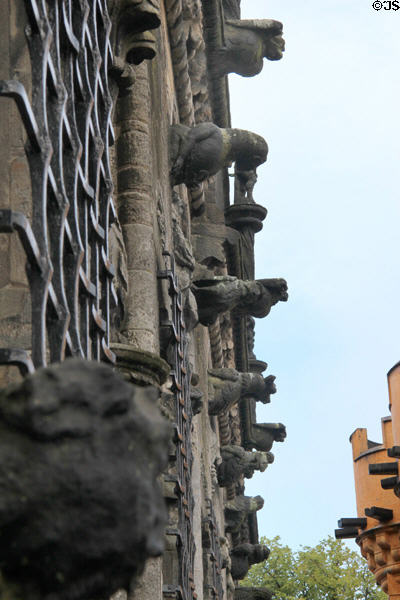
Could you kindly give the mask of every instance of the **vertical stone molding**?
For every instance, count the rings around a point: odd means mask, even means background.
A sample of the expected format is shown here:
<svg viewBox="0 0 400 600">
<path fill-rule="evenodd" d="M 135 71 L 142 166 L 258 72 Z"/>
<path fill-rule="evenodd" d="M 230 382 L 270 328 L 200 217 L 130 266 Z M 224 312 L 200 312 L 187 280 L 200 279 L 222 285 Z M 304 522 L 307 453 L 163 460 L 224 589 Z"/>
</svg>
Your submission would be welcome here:
<svg viewBox="0 0 400 600">
<path fill-rule="evenodd" d="M 156 206 L 153 195 L 152 154 L 150 123 L 150 114 L 151 102 L 147 64 L 137 66 L 135 82 L 130 93 L 119 99 L 117 107 L 116 124 L 118 134 L 117 143 L 118 193 L 117 207 L 126 246 L 129 290 L 122 333 L 126 341 L 135 348 L 157 353 L 159 349 L 157 283 L 157 268 L 154 241 L 153 222 Z"/>
</svg>

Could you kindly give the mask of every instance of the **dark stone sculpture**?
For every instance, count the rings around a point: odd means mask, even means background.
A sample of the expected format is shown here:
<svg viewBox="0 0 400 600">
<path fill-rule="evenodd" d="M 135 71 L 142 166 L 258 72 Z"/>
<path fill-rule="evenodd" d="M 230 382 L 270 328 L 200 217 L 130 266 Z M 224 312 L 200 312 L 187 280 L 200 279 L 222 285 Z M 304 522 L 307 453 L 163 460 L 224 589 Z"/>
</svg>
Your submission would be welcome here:
<svg viewBox="0 0 400 600">
<path fill-rule="evenodd" d="M 241 496 L 237 496 L 233 501 L 229 502 L 225 505 L 225 524 L 226 532 L 234 533 L 239 532 L 242 524 L 250 513 L 260 510 L 264 504 L 264 499 L 260 496 L 253 497 Z"/>
<path fill-rule="evenodd" d="M 207 325 L 214 323 L 220 313 L 234 309 L 241 313 L 261 318 L 269 314 L 272 307 L 280 301 L 287 301 L 288 297 L 286 280 L 282 279 L 241 280 L 232 276 L 217 276 L 211 279 L 200 279 L 193 281 L 192 290 L 196 298 L 200 324 Z"/>
<path fill-rule="evenodd" d="M 226 411 L 241 400 L 249 396 L 265 404 L 270 402 L 270 395 L 276 392 L 275 380 L 275 376 L 271 375 L 265 378 L 258 374 L 250 373 L 242 373 L 232 368 L 222 368 L 220 369 L 209 369 L 209 381 L 213 389 L 213 393 L 209 400 L 209 414 L 214 415 Z"/>
<path fill-rule="evenodd" d="M 154 58 L 156 54 L 156 39 L 151 30 L 158 28 L 161 22 L 160 11 L 160 0 L 119 0 L 115 5 L 114 11 L 117 12 L 116 23 L 116 33 L 115 54 L 129 64 L 138 65 L 144 60 Z"/>
<path fill-rule="evenodd" d="M 8 581 L 22 587 L 22 596 L 32 598 L 31 590 L 37 590 L 38 597 L 48 600 L 86 600 L 90 598 L 107 598 L 120 587 L 127 587 L 132 578 L 140 573 L 147 558 L 162 554 L 165 519 L 165 509 L 157 478 L 166 466 L 170 428 L 160 414 L 157 404 L 158 392 L 153 388 L 139 388 L 125 382 L 106 365 L 77 359 L 70 359 L 28 376 L 20 385 L 7 387 L 0 395 L 0 559 L 3 572 Z"/>
<path fill-rule="evenodd" d="M 245 543 L 233 548 L 230 553 L 231 559 L 231 572 L 233 579 L 240 580 L 244 578 L 252 565 L 260 563 L 268 559 L 270 552 L 269 548 L 265 545 Z"/>
<path fill-rule="evenodd" d="M 221 77 L 230 73 L 236 73 L 245 77 L 251 77 L 260 73 L 263 67 L 263 59 L 276 60 L 281 59 L 285 47 L 285 43 L 282 37 L 282 23 L 270 19 L 250 20 L 228 19 L 225 23 L 225 45 L 216 50 L 213 61 L 213 70 L 216 75 Z"/>
<path fill-rule="evenodd" d="M 240 587 L 235 589 L 234 600 L 272 600 L 273 596 L 272 592 L 265 588 Z"/>
<path fill-rule="evenodd" d="M 249 452 L 240 446 L 234 445 L 222 446 L 220 451 L 222 462 L 217 465 L 217 472 L 218 482 L 221 487 L 229 486 L 239 481 L 241 477 L 251 478 L 256 470 L 264 472 L 268 466 L 274 461 L 274 455 L 270 452 Z"/>
<path fill-rule="evenodd" d="M 283 442 L 286 437 L 286 429 L 284 425 L 280 423 L 256 423 L 252 425 L 251 436 L 253 440 L 252 447 L 259 451 L 263 451 L 267 452 L 270 451 L 274 442 Z"/>
<path fill-rule="evenodd" d="M 268 152 L 268 146 L 263 137 L 249 131 L 238 129 L 223 129 L 210 122 L 203 122 L 191 128 L 177 123 L 171 127 L 170 145 L 171 165 L 171 182 L 173 186 L 183 183 L 190 188 L 195 186 L 215 174 L 224 167 L 230 166 L 234 161 L 239 171 L 250 171 L 266 161 Z"/>
</svg>

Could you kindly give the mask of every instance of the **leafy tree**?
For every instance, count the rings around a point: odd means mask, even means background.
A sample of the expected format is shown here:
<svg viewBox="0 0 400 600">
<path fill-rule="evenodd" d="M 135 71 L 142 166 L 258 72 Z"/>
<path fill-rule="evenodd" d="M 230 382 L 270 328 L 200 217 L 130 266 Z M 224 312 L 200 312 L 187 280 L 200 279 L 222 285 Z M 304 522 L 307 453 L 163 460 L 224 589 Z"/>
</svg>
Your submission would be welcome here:
<svg viewBox="0 0 400 600">
<path fill-rule="evenodd" d="M 268 560 L 253 566 L 241 584 L 245 586 L 265 587 L 274 592 L 276 600 L 387 600 L 387 595 L 377 587 L 373 576 L 369 571 L 365 561 L 356 551 L 350 550 L 341 540 L 335 540 L 329 536 L 314 547 L 303 547 L 298 551 L 294 552 L 287 545 L 282 545 L 279 536 L 270 540 L 264 537 L 260 541 L 269 547 L 271 552 Z"/>
</svg>

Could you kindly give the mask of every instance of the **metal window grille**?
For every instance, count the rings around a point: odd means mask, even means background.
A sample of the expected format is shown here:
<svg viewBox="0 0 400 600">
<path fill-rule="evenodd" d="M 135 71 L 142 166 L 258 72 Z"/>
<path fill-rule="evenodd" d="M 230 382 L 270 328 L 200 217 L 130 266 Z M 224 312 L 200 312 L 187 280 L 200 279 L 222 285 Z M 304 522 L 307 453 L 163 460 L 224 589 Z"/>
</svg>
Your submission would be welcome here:
<svg viewBox="0 0 400 600">
<path fill-rule="evenodd" d="M 208 519 L 207 517 L 210 535 L 210 547 L 208 551 L 209 561 L 211 573 L 212 584 L 209 588 L 212 595 L 213 600 L 223 600 L 224 596 L 222 577 L 221 570 L 222 572 L 222 560 L 217 523 L 211 499 L 207 498 L 206 501 L 208 509 Z"/>
<path fill-rule="evenodd" d="M 1 349 L 0 363 L 17 364 L 23 372 L 72 356 L 114 362 L 114 356 L 109 347 L 110 333 L 110 306 L 117 301 L 112 282 L 114 271 L 108 257 L 108 230 L 115 217 L 112 199 L 112 186 L 108 149 L 113 139 L 111 119 L 112 101 L 108 86 L 107 72 L 112 59 L 110 40 L 111 23 L 107 11 L 106 0 L 25 0 L 29 24 L 26 31 L 32 70 L 32 98 L 31 102 L 22 83 L 16 80 L 0 82 L 0 95 L 11 97 L 15 100 L 27 134 L 26 153 L 30 169 L 32 189 L 32 222 L 25 215 L 9 210 L 0 210 L 0 232 L 18 233 L 25 252 L 32 307 L 32 336 L 31 359 L 27 349 Z"/>
</svg>

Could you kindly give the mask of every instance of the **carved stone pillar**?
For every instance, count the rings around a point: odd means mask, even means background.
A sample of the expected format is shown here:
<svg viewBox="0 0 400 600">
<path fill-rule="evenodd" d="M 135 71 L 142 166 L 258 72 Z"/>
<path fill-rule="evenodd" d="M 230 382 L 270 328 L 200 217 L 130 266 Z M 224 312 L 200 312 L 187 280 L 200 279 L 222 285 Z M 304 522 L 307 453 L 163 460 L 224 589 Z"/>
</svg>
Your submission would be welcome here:
<svg viewBox="0 0 400 600">
<path fill-rule="evenodd" d="M 156 208 L 153 199 L 152 155 L 150 121 L 150 113 L 151 103 L 147 64 L 137 66 L 135 82 L 130 93 L 118 100 L 116 124 L 119 135 L 117 141 L 118 182 L 118 212 L 126 245 L 129 288 L 126 309 L 125 321 L 122 332 L 127 342 L 135 348 L 157 353 L 159 349 L 158 330 L 157 268 L 154 244 L 153 221 Z"/>
</svg>

